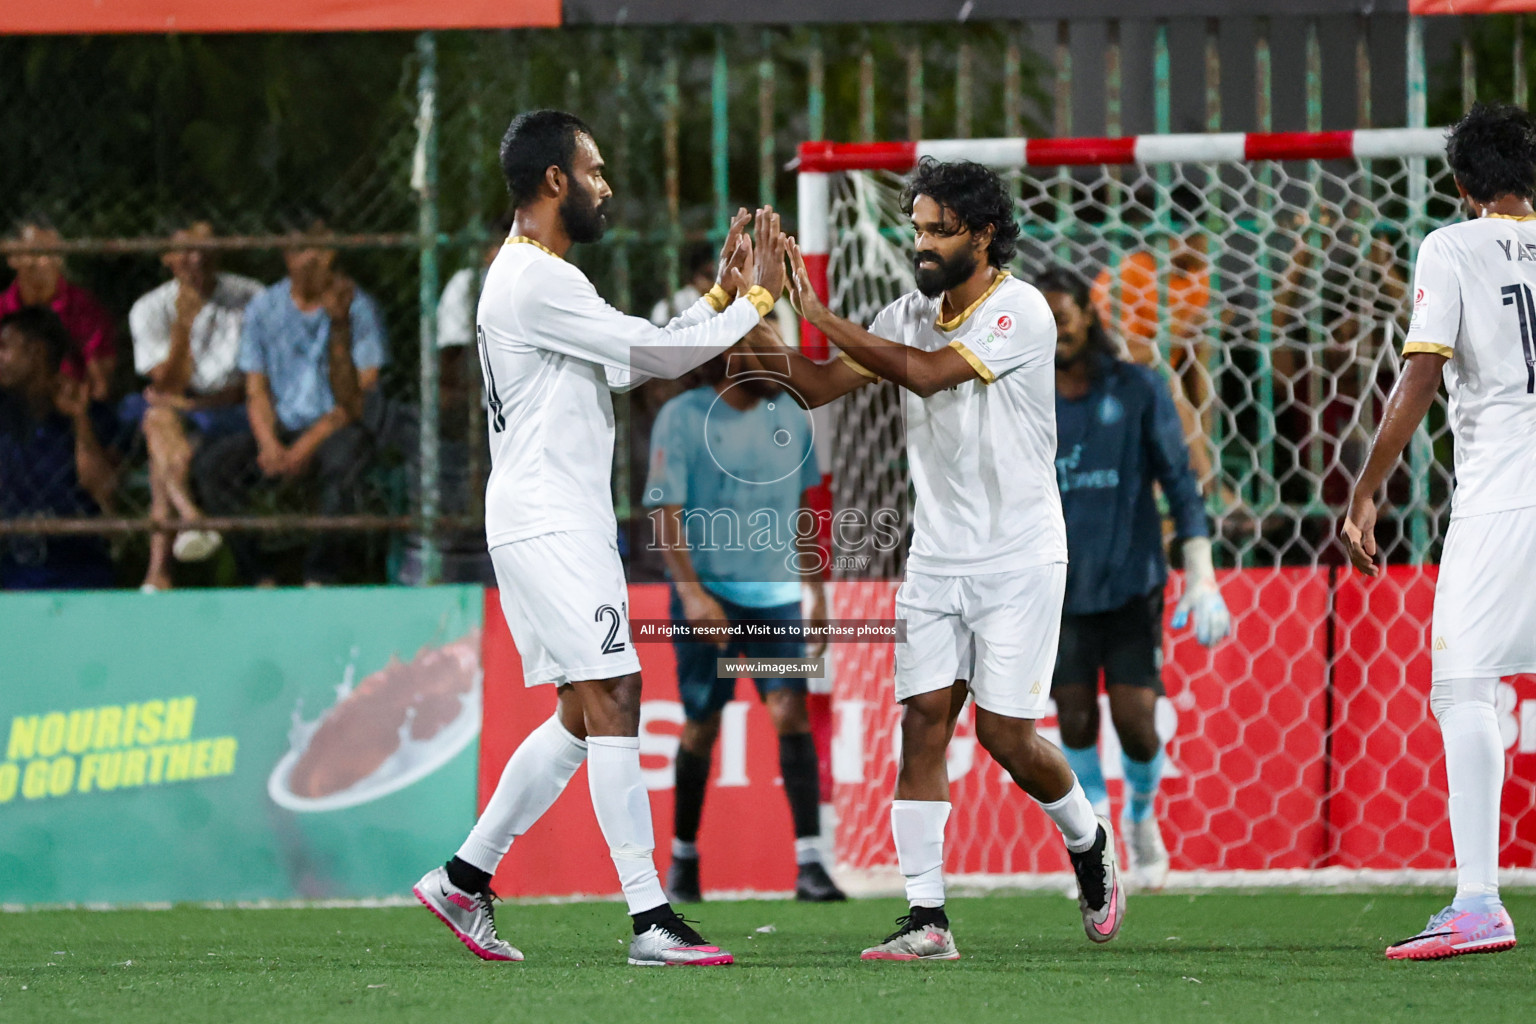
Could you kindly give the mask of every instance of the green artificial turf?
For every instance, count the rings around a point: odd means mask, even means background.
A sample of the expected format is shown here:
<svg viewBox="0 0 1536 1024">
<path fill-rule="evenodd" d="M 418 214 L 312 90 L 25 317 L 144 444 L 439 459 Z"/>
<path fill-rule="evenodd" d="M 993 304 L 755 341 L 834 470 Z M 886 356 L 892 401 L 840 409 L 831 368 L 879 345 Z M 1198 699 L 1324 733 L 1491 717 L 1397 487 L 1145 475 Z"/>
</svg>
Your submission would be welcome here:
<svg viewBox="0 0 1536 1024">
<path fill-rule="evenodd" d="M 480 963 L 423 909 L 48 911 L 0 914 L 0 1021 L 10 1024 L 63 1021 L 162 1022 L 429 1021 L 629 1022 L 800 1021 L 806 1024 L 919 1020 L 965 1024 L 997 1020 L 1076 1024 L 1128 1021 L 1455 1021 L 1467 1024 L 1536 1020 L 1536 952 L 1528 948 L 1433 963 L 1394 963 L 1382 959 L 1383 944 L 1416 932 L 1445 899 L 1436 893 L 1317 895 L 1270 893 L 1134 896 L 1119 940 L 1100 948 L 1085 940 L 1074 903 L 1062 896 L 1018 895 L 955 899 L 948 908 L 963 958 L 958 962 L 864 963 L 856 958 L 862 946 L 883 938 L 904 905 L 889 899 L 820 907 L 769 901 L 721 902 L 690 909 L 706 936 L 738 954 L 733 968 L 631 968 L 624 963 L 628 921 L 618 904 L 502 906 L 501 932 L 529 957 L 521 964 Z M 1536 929 L 1536 894 L 1508 895 L 1513 919 Z"/>
</svg>

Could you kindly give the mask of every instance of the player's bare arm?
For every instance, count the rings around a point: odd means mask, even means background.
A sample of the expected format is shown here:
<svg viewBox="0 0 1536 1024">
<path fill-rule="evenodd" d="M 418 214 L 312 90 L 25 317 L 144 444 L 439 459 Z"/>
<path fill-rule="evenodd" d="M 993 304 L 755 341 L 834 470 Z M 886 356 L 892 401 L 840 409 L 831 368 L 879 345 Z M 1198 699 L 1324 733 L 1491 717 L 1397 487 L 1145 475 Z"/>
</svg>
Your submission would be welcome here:
<svg viewBox="0 0 1536 1024">
<path fill-rule="evenodd" d="M 792 237 L 787 243 L 793 271 L 791 297 L 804 318 L 823 332 L 846 354 L 877 377 L 889 380 L 924 398 L 966 381 L 979 378 L 980 374 L 956 349 L 947 347 L 932 352 L 922 351 L 878 336 L 828 310 L 814 290 L 800 250 Z M 985 282 L 976 292 L 978 297 L 998 271 L 982 264 L 978 276 L 986 274 Z"/>
<path fill-rule="evenodd" d="M 1366 463 L 1354 487 L 1347 517 L 1341 528 L 1341 534 L 1352 565 L 1367 576 L 1379 576 L 1374 530 L 1377 514 L 1376 496 L 1427 413 L 1441 385 L 1442 373 L 1447 357 L 1436 353 L 1420 352 L 1407 356 L 1405 369 L 1393 388 L 1380 426 L 1372 440 Z"/>
<path fill-rule="evenodd" d="M 874 376 L 842 359 L 818 362 L 785 345 L 775 326 L 766 319 L 752 330 L 732 353 L 732 359 L 743 359 L 751 371 L 773 374 L 786 379 L 788 393 L 801 407 L 809 409 L 824 405 L 874 380 Z"/>
</svg>

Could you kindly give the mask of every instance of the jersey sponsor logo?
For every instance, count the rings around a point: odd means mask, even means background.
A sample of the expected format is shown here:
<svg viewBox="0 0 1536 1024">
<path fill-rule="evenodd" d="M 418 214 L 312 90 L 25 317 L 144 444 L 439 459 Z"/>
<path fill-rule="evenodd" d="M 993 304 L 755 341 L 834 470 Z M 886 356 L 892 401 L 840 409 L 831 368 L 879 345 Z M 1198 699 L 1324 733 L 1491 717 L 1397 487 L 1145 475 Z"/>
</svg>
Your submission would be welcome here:
<svg viewBox="0 0 1536 1024">
<path fill-rule="evenodd" d="M 1443 651 L 1448 649 L 1448 644 L 1444 637 L 1441 636 L 1434 639 L 1433 648 L 1434 651 Z"/>
<path fill-rule="evenodd" d="M 1016 320 L 1010 314 L 1002 313 L 997 316 L 981 335 L 976 345 L 990 355 L 995 351 L 996 347 L 1011 337 L 1016 325 Z"/>
</svg>

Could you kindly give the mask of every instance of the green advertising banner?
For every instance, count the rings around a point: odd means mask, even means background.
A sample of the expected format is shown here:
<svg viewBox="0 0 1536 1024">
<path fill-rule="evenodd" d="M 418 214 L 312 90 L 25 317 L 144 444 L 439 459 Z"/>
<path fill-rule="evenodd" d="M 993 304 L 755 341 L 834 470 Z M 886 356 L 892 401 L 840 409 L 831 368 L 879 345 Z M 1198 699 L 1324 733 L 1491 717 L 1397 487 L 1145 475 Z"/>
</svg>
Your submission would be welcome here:
<svg viewBox="0 0 1536 1024">
<path fill-rule="evenodd" d="M 0 901 L 6 904 L 353 898 L 405 895 L 422 872 L 453 852 L 473 822 L 481 704 L 481 589 L 466 587 L 419 588 L 0 594 Z"/>
</svg>

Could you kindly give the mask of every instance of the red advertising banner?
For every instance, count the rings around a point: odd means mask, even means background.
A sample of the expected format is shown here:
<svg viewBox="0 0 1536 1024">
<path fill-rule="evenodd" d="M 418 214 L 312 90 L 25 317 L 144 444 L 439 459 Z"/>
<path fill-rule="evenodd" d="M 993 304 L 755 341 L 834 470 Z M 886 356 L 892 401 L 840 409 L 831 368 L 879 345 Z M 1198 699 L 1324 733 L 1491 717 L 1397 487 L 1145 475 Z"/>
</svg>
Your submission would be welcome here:
<svg viewBox="0 0 1536 1024">
<path fill-rule="evenodd" d="M 785 892 L 794 889 L 795 869 L 792 822 L 779 778 L 777 737 L 751 683 L 738 683 L 738 700 L 725 708 L 699 839 L 703 890 Z M 591 809 L 584 767 L 552 808 L 527 835 L 515 842 L 493 883 L 501 896 L 613 895 L 619 891 L 615 870 Z M 497 591 L 486 592 L 483 662 L 485 677 L 478 808 L 484 808 L 507 760 L 523 738 L 553 713 L 557 697 L 554 686 L 524 687 L 520 662 L 501 612 Z M 642 667 L 641 754 L 657 837 L 656 863 L 664 876 L 670 857 L 673 811 L 674 760 L 684 715 L 677 688 L 673 651 L 671 643 L 636 644 Z M 668 587 L 661 584 L 630 585 L 630 614 L 635 620 L 668 618 Z"/>
<path fill-rule="evenodd" d="M 1409 13 L 1416 15 L 1464 15 L 1518 13 L 1536 10 L 1536 0 L 1409 0 Z"/>
<path fill-rule="evenodd" d="M 1234 633 L 1213 651 L 1200 646 L 1189 629 L 1168 633 L 1159 726 L 1170 753 L 1158 811 L 1175 870 L 1352 869 L 1443 869 L 1452 866 L 1441 739 L 1428 707 L 1430 622 L 1435 568 L 1391 567 L 1377 580 L 1327 569 L 1235 570 L 1220 574 L 1223 594 L 1233 613 Z M 888 819 L 898 755 L 900 709 L 892 697 L 893 645 L 881 642 L 832 644 L 831 768 L 837 813 L 836 863 L 855 870 L 895 873 Z M 793 886 L 790 820 L 777 773 L 777 739 L 746 683 L 726 713 L 700 840 L 706 890 L 785 891 Z M 972 876 L 1066 871 L 1068 865 L 1055 827 L 978 745 L 968 708 L 948 752 L 953 810 L 946 849 L 946 870 Z M 504 895 L 613 894 L 618 888 L 580 773 L 549 815 L 513 848 L 496 883 Z M 485 710 L 480 781 L 482 807 L 512 750 L 555 707 L 553 688 L 526 689 L 493 591 L 485 609 Z M 1536 867 L 1536 675 L 1501 680 L 1496 709 L 1507 754 L 1501 865 Z M 682 717 L 670 644 L 638 645 L 645 677 L 641 743 L 664 871 L 670 853 L 672 764 Z M 892 618 L 896 581 L 833 584 L 832 613 L 838 619 Z M 1099 748 L 1116 816 L 1121 798 L 1119 749 L 1106 709 Z M 665 618 L 667 591 L 663 585 L 630 587 L 633 618 Z M 1168 586 L 1169 617 L 1182 584 L 1176 577 Z M 1040 722 L 1043 735 L 1057 739 L 1054 716 Z"/>
<path fill-rule="evenodd" d="M 483 28 L 553 27 L 561 25 L 562 0 L 458 0 L 450 5 L 428 0 L 249 0 L 243 4 L 222 0 L 9 0 L 0 6 L 0 34 L 79 34 L 200 32 L 306 32 Z"/>
</svg>

